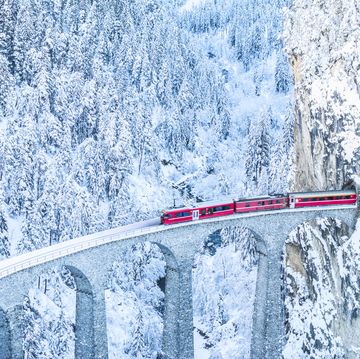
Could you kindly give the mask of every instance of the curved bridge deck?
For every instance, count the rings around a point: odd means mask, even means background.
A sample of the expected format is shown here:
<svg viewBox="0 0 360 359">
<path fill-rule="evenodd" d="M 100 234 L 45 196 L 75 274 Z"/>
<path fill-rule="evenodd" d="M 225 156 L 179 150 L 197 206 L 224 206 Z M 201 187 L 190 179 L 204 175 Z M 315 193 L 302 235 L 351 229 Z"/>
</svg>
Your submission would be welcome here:
<svg viewBox="0 0 360 359">
<path fill-rule="evenodd" d="M 76 322 L 76 359 L 108 358 L 104 291 L 108 270 L 116 259 L 119 252 L 127 246 L 140 242 L 149 241 L 158 244 L 165 256 L 167 263 L 165 286 L 165 301 L 163 350 L 166 358 L 183 359 L 193 359 L 192 265 L 194 257 L 204 241 L 211 233 L 228 226 L 245 226 L 255 233 L 258 249 L 261 254 L 253 322 L 252 358 L 279 358 L 283 339 L 283 324 L 281 294 L 281 256 L 285 240 L 291 231 L 302 223 L 319 218 L 329 217 L 338 219 L 347 225 L 350 230 L 354 229 L 357 216 L 357 206 L 333 206 L 303 209 L 290 209 L 274 211 L 240 214 L 162 227 L 157 219 L 94 234 L 68 241 L 5 260 L 0 262 L 0 359 L 22 359 L 22 332 L 18 325 L 18 312 L 31 283 L 41 273 L 58 265 L 67 266 L 74 275 L 77 285 Z"/>
</svg>

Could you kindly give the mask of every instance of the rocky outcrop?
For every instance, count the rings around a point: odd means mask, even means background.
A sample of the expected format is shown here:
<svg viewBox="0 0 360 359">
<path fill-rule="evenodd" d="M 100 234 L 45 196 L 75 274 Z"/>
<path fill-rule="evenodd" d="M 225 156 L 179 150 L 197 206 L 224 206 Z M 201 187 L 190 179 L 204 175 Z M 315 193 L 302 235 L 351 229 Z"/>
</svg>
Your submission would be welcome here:
<svg viewBox="0 0 360 359">
<path fill-rule="evenodd" d="M 295 0 L 286 14 L 286 21 L 284 35 L 285 46 L 293 69 L 295 86 L 295 130 L 296 176 L 292 185 L 294 190 L 310 189 L 315 190 L 339 188 L 356 173 L 360 172 L 360 51 L 360 2 L 356 0 L 335 0 L 325 1 Z"/>
<path fill-rule="evenodd" d="M 295 120 L 294 137 L 295 169 L 294 182 L 290 185 L 294 191 L 340 189 L 360 171 L 360 0 L 294 0 L 285 15 L 284 38 L 285 48 L 292 66 L 294 81 L 294 112 Z M 282 354 L 283 358 L 358 358 L 358 340 L 354 334 L 359 332 L 360 324 L 358 312 L 360 303 L 359 274 L 359 232 L 351 235 L 341 223 L 331 218 L 301 224 L 289 237 L 285 244 L 283 265 L 284 275 L 284 298 L 286 339 Z"/>
<path fill-rule="evenodd" d="M 284 302 L 286 322 L 285 326 L 286 336 L 286 343 L 283 349 L 283 359 L 295 357 L 305 359 L 311 358 L 324 359 L 328 358 L 349 359 L 358 359 L 358 337 L 353 333 L 358 333 L 360 327 L 359 314 L 360 301 L 357 264 L 359 260 L 359 232 L 349 240 L 349 229 L 339 221 L 327 218 L 300 225 L 291 233 L 285 244 L 283 267 L 284 267 Z"/>
</svg>

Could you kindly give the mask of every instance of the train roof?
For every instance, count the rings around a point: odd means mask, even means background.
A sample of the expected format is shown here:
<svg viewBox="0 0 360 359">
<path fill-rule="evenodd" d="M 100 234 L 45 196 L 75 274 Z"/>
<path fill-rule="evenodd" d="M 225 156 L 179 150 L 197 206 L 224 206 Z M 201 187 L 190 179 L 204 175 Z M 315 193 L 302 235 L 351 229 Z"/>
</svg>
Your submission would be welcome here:
<svg viewBox="0 0 360 359">
<path fill-rule="evenodd" d="M 263 200 L 272 199 L 282 198 L 287 196 L 287 194 L 273 194 L 271 195 L 264 195 L 258 196 L 246 197 L 242 197 L 235 200 L 238 201 L 245 201 L 260 200 L 265 199 Z"/>
<path fill-rule="evenodd" d="M 186 210 L 197 208 L 200 207 L 209 207 L 219 205 L 232 203 L 235 201 L 242 201 L 257 200 L 273 198 L 277 198 L 286 196 L 286 194 L 276 194 L 274 195 L 270 195 L 254 196 L 250 198 L 236 198 L 236 196 L 230 197 L 221 198 L 216 200 L 209 201 L 199 202 L 194 203 L 187 206 L 175 207 L 166 209 L 161 212 L 171 211 Z"/>
<path fill-rule="evenodd" d="M 332 196 L 341 195 L 356 194 L 356 191 L 354 190 L 335 190 L 331 191 L 322 191 L 302 192 L 293 192 L 289 193 L 289 196 L 292 196 L 291 195 L 296 197 L 305 196 L 311 197 L 320 196 L 318 195 L 323 196 L 329 195 Z"/>
<path fill-rule="evenodd" d="M 200 207 L 204 207 L 213 206 L 231 203 L 234 201 L 234 197 L 229 197 L 225 198 L 211 201 L 198 202 L 191 204 L 190 204 L 187 206 L 175 207 L 164 210 L 162 212 L 166 211 L 170 211 L 174 210 L 178 211 L 179 210 L 186 210 Z"/>
</svg>

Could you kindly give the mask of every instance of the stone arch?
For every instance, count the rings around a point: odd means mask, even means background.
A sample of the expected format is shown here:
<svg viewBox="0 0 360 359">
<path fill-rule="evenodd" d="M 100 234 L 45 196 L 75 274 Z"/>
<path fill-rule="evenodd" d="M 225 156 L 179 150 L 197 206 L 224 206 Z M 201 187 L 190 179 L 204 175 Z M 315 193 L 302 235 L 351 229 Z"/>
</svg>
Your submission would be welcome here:
<svg viewBox="0 0 360 359">
<path fill-rule="evenodd" d="M 94 324 L 92 318 L 92 292 L 90 283 L 84 274 L 78 269 L 72 266 L 67 266 L 60 262 L 50 262 L 43 265 L 35 266 L 26 271 L 16 273 L 2 280 L 6 293 L 4 302 L 6 309 L 6 315 L 1 309 L 0 314 L 0 359 L 6 352 L 5 348 L 10 345 L 11 356 L 3 358 L 10 359 L 22 359 L 24 355 L 23 350 L 23 341 L 24 327 L 21 319 L 23 315 L 24 307 L 24 300 L 27 295 L 32 283 L 36 283 L 36 278 L 44 273 L 49 271 L 58 265 L 64 265 L 72 274 L 76 283 L 76 312 L 75 339 L 75 354 L 76 358 L 94 358 L 94 351 L 93 328 Z M 2 335 L 4 328 L 8 328 L 9 334 L 7 337 Z M 82 322 L 81 326 L 78 322 Z"/>
<path fill-rule="evenodd" d="M 9 322 L 5 311 L 0 308 L 0 359 L 12 359 L 11 342 L 11 335 Z"/>
<path fill-rule="evenodd" d="M 193 260 L 194 262 L 195 257 L 203 245 L 207 238 L 214 236 L 215 237 L 219 235 L 221 231 L 225 228 L 232 228 L 241 227 L 249 231 L 256 241 L 255 248 L 259 255 L 267 256 L 268 252 L 267 244 L 264 238 L 261 234 L 259 234 L 257 230 L 253 229 L 251 225 L 243 224 L 234 222 L 230 222 L 223 225 L 219 228 L 214 229 L 206 234 L 206 237 L 202 239 L 201 244 L 197 247 L 199 248 L 195 248 L 192 261 Z"/>
<path fill-rule="evenodd" d="M 251 342 L 249 343 L 250 349 L 250 357 L 255 359 L 262 357 L 265 334 L 266 312 L 267 275 L 268 269 L 268 245 L 265 239 L 258 231 L 254 229 L 252 225 L 244 224 L 234 222 L 232 223 L 227 223 L 221 228 L 216 229 L 206 236 L 208 238 L 214 235 L 214 239 L 216 242 L 216 236 L 218 236 L 223 228 L 232 228 L 241 227 L 249 231 L 255 240 L 255 250 L 258 254 L 256 284 L 254 289 L 255 295 L 253 306 L 253 315 L 251 321 L 252 330 L 251 331 Z M 197 253 L 199 252 L 200 248 L 198 248 Z M 201 242 L 203 244 L 206 239 Z M 255 308 L 259 308 L 256 311 Z"/>
<path fill-rule="evenodd" d="M 299 222 L 291 226 L 286 237 L 286 240 L 290 235 L 290 234 L 296 230 L 301 226 L 308 223 L 317 221 L 318 220 L 326 220 L 326 219 L 335 221 L 339 221 L 344 228 L 347 232 L 350 237 L 353 231 L 352 224 L 348 222 L 345 218 L 341 218 L 341 216 L 325 214 L 323 217 L 319 217 L 306 219 Z"/>
<path fill-rule="evenodd" d="M 163 333 L 161 341 L 161 350 L 162 354 L 161 358 L 172 359 L 180 359 L 179 352 L 179 327 L 178 323 L 179 319 L 178 315 L 179 311 L 179 267 L 175 256 L 170 248 L 159 241 L 155 238 L 140 238 L 140 240 L 137 239 L 121 243 L 121 245 L 112 244 L 113 249 L 111 259 L 108 259 L 108 266 L 107 270 L 110 270 L 113 263 L 121 261 L 121 253 L 132 248 L 132 246 L 142 243 L 149 243 L 157 247 L 164 257 L 165 263 L 165 277 L 159 280 L 157 284 L 164 294 L 164 305 L 162 313 L 163 317 Z"/>
<path fill-rule="evenodd" d="M 82 271 L 75 267 L 70 265 L 64 265 L 71 273 L 75 281 L 76 287 L 76 304 L 75 327 L 75 359 L 87 358 L 91 359 L 95 358 L 94 322 L 94 308 L 93 291 L 92 286 L 89 280 Z M 104 328 L 104 329 L 106 333 L 106 328 Z"/>
</svg>

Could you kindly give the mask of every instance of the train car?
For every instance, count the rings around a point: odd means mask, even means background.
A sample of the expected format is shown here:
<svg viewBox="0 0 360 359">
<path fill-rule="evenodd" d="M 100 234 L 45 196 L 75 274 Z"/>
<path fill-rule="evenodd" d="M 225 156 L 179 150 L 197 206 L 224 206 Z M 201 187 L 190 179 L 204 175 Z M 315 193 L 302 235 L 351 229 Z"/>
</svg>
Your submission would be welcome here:
<svg viewBox="0 0 360 359">
<path fill-rule="evenodd" d="M 337 205 L 356 205 L 357 200 L 356 196 L 356 192 L 353 190 L 340 190 L 340 191 L 306 192 L 301 192 L 289 193 L 289 208 L 298 208 L 318 206 Z"/>
<path fill-rule="evenodd" d="M 220 201 L 206 202 L 198 203 L 192 207 L 176 208 L 162 211 L 161 220 L 161 224 L 173 224 L 199 220 L 216 217 L 231 215 L 235 213 L 243 213 L 259 211 L 275 210 L 279 210 L 287 208 L 300 208 L 317 206 L 340 205 L 357 205 L 357 198 L 355 190 L 338 190 L 340 191 L 306 192 L 297 192 L 286 194 L 278 194 L 270 196 L 252 197 L 254 198 L 227 199 Z"/>
<path fill-rule="evenodd" d="M 278 195 L 274 196 L 266 196 L 242 199 L 235 200 L 235 213 L 243 213 L 255 211 L 275 210 L 279 210 L 288 207 L 288 197 L 285 195 Z"/>
<path fill-rule="evenodd" d="M 203 202 L 197 203 L 194 207 L 190 207 L 176 208 L 162 211 L 161 218 L 161 224 L 172 224 L 200 220 L 222 216 L 225 216 L 234 214 L 234 200 L 230 199 L 231 200 L 217 201 L 207 202 Z"/>
</svg>

